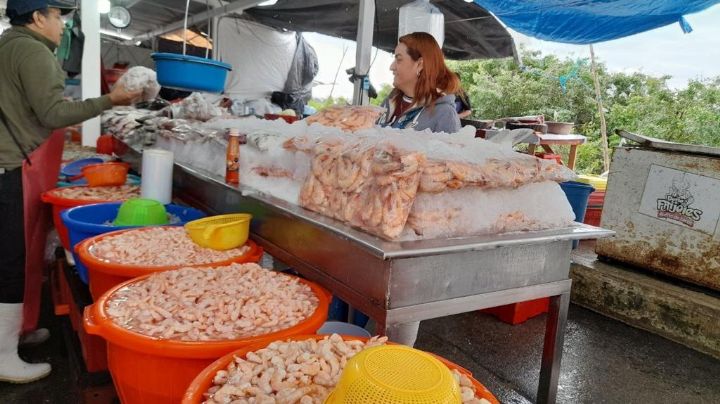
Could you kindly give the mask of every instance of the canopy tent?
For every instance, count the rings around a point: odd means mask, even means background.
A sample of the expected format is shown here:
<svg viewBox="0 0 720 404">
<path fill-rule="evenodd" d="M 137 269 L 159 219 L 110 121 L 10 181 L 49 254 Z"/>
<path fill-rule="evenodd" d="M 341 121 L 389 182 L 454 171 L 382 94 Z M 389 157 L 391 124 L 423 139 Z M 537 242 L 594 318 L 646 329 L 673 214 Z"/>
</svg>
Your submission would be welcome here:
<svg viewBox="0 0 720 404">
<path fill-rule="evenodd" d="M 649 1 L 625 0 L 474 0 L 474 2 L 488 10 L 509 27 L 524 34 L 543 40 L 576 44 L 589 44 L 616 39 L 654 29 L 677 22 L 686 33 L 692 30 L 682 16 L 701 11 L 720 2 L 720 0 L 657 0 Z"/>
<path fill-rule="evenodd" d="M 248 8 L 237 14 L 241 18 L 247 19 L 273 28 L 301 32 L 314 32 L 352 40 L 357 38 L 360 0 L 306 0 L 302 1 L 279 0 L 274 5 Z M 448 58 L 457 60 L 506 57 L 513 56 L 513 40 L 505 27 L 483 8 L 475 4 L 457 0 L 433 1 L 445 16 L 445 54 Z M 162 27 L 183 20 L 183 2 L 168 0 L 131 1 L 126 4 L 133 16 L 133 24 L 122 34 L 132 36 L 134 40 L 146 38 L 148 32 L 161 33 Z M 406 0 L 384 0 L 376 2 L 375 23 L 373 29 L 373 45 L 381 49 L 392 52 L 397 43 L 398 23 L 398 8 L 410 1 Z M 202 15 L 210 8 L 217 8 L 239 2 L 220 2 L 213 0 L 208 2 L 193 0 L 190 4 L 189 16 L 195 16 L 194 23 L 199 26 L 205 26 L 208 20 Z"/>
<path fill-rule="evenodd" d="M 489 13 L 479 5 L 458 0 L 432 1 L 444 15 L 445 23 L 445 42 L 443 48 L 446 58 L 457 60 L 492 58 L 499 58 L 513 56 L 513 40 L 505 28 Z M 316 32 L 335 37 L 355 40 L 358 30 L 359 0 L 310 0 L 300 1 L 282 0 L 269 7 L 256 7 L 245 11 L 241 18 L 251 19 L 264 25 L 282 29 L 304 32 Z M 385 0 L 376 2 L 375 23 L 373 29 L 373 46 L 393 53 L 398 37 L 398 8 L 410 2 L 407 0 Z"/>
</svg>

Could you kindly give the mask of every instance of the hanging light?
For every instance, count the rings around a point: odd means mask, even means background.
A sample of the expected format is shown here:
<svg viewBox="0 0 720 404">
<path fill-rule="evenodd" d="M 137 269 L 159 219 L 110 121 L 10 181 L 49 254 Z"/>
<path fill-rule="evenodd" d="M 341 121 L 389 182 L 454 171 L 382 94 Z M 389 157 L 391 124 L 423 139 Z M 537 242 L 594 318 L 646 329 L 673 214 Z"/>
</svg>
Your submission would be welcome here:
<svg viewBox="0 0 720 404">
<path fill-rule="evenodd" d="M 264 1 L 256 5 L 260 7 L 269 6 L 275 5 L 277 2 L 277 0 L 266 0 L 268 1 Z"/>
<path fill-rule="evenodd" d="M 110 11 L 111 7 L 111 4 L 109 0 L 99 0 L 98 3 L 98 12 L 101 14 L 106 14 Z"/>
</svg>

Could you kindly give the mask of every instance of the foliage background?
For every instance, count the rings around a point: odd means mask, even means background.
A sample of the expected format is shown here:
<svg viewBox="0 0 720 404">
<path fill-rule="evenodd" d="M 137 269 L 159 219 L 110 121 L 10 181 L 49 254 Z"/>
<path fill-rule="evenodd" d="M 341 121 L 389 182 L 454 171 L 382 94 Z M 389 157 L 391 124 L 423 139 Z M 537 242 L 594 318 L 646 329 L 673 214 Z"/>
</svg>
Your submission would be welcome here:
<svg viewBox="0 0 720 404">
<path fill-rule="evenodd" d="M 464 88 L 471 100 L 474 119 L 494 119 L 504 117 L 543 114 L 547 120 L 575 122 L 575 132 L 588 136 L 588 142 L 579 148 L 576 170 L 581 173 L 601 174 L 602 168 L 602 151 L 600 143 L 600 123 L 589 59 L 561 59 L 552 55 L 543 55 L 539 52 L 522 49 L 522 66 L 511 59 L 506 59 L 448 62 L 450 68 L 459 73 Z M 603 62 L 597 65 L 607 124 L 610 146 L 617 146 L 621 140 L 614 132 L 619 129 L 667 140 L 720 147 L 720 77 L 692 80 L 685 89 L 671 89 L 668 85 L 669 76 L 655 77 L 640 73 L 609 72 Z M 335 103 L 348 102 L 344 99 L 327 99 L 320 101 L 312 101 L 311 105 L 318 108 Z M 373 103 L 378 105 L 390 91 L 390 86 L 384 84 Z"/>
<path fill-rule="evenodd" d="M 539 52 L 523 50 L 522 55 L 523 67 L 511 59 L 459 62 L 449 62 L 451 68 L 460 74 L 463 85 L 471 100 L 474 118 L 491 119 L 503 117 L 542 114 L 549 120 L 576 122 L 575 132 L 588 136 L 588 143 L 578 149 L 577 172 L 599 174 L 602 170 L 602 151 L 600 143 L 600 123 L 589 59 L 560 59 L 552 55 L 543 55 Z M 598 62 L 597 67 L 606 119 L 610 146 L 618 146 L 621 138 L 613 133 L 619 129 L 677 142 L 715 146 L 720 146 L 720 77 L 690 81 L 685 89 L 672 90 L 667 83 L 671 76 L 655 77 L 640 73 L 610 73 L 604 64 Z"/>
</svg>

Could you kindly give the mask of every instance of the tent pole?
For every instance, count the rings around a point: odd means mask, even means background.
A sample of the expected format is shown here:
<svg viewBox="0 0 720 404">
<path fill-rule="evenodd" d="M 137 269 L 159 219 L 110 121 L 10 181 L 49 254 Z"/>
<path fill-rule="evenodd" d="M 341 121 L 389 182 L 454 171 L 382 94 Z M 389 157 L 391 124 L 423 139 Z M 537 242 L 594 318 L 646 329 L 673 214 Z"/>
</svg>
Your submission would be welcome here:
<svg viewBox="0 0 720 404">
<path fill-rule="evenodd" d="M 355 74 L 359 76 L 365 76 L 369 73 L 371 58 L 373 39 L 373 33 L 375 10 L 375 0 L 360 0 L 359 5 L 359 16 L 356 43 L 356 55 Z M 356 79 L 354 83 L 353 100 L 353 105 L 365 105 L 369 104 L 368 93 L 369 80 Z"/>
<path fill-rule="evenodd" d="M 609 166 L 610 164 L 607 131 L 605 116 L 598 75 L 596 67 L 594 51 L 592 45 L 589 45 L 591 58 L 591 66 L 596 96 L 596 101 L 598 106 L 600 121 L 601 138 L 603 154 L 603 172 L 609 171 Z"/>
</svg>

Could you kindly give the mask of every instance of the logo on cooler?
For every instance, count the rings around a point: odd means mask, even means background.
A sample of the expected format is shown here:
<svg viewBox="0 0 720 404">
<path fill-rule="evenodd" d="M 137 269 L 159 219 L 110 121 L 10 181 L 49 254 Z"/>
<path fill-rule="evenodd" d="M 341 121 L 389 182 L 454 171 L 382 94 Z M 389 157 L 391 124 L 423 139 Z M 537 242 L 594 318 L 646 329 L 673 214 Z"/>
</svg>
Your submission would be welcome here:
<svg viewBox="0 0 720 404">
<path fill-rule="evenodd" d="M 669 219 L 680 222 L 690 227 L 694 227 L 695 223 L 701 220 L 703 211 L 690 206 L 694 203 L 694 198 L 689 189 L 691 185 L 684 179 L 681 180 L 676 178 L 672 180 L 672 182 L 669 192 L 661 199 L 657 199 L 657 217 L 662 218 Z"/>
</svg>

